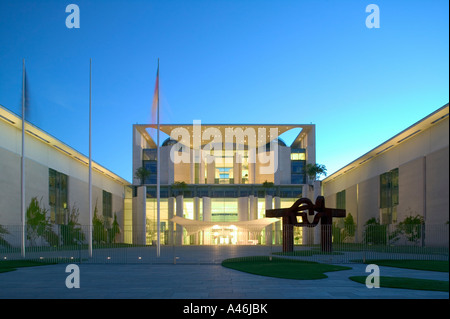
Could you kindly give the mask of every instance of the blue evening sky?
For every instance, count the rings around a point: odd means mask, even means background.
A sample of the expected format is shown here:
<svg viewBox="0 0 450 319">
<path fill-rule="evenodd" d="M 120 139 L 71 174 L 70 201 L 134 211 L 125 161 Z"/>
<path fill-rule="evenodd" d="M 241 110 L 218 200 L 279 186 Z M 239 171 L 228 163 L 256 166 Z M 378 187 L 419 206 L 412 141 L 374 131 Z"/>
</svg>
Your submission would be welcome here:
<svg viewBox="0 0 450 319">
<path fill-rule="evenodd" d="M 158 58 L 160 62 L 161 124 L 191 123 L 195 120 L 210 123 L 316 124 L 317 162 L 326 166 L 329 175 L 448 102 L 449 98 L 449 1 L 350 0 L 344 1 L 206 0 L 164 1 L 86 0 L 50 1 L 0 0 L 0 104 L 21 115 L 22 58 L 26 61 L 29 88 L 30 122 L 88 156 L 89 58 L 93 60 L 92 127 L 93 159 L 127 180 L 132 181 L 132 123 L 149 123 Z M 80 10 L 80 29 L 66 28 L 66 5 L 76 3 Z M 380 28 L 366 28 L 366 5 L 376 3 L 380 10 Z"/>
</svg>

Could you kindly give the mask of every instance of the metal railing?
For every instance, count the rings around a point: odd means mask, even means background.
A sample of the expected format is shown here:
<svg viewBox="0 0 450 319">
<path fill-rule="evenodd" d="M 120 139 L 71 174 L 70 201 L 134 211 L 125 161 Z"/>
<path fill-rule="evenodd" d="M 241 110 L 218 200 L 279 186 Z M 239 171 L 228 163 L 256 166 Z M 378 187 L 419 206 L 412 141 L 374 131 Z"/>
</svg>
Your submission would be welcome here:
<svg viewBox="0 0 450 319">
<path fill-rule="evenodd" d="M 263 232 L 239 233 L 245 240 L 222 242 L 233 242 L 237 244 L 215 244 L 201 245 L 191 236 L 182 231 L 166 233 L 158 255 L 155 241 L 150 234 L 129 233 L 128 243 L 124 239 L 128 236 L 123 233 L 119 236 L 110 230 L 99 231 L 94 229 L 92 247 L 88 242 L 88 226 L 40 228 L 27 227 L 26 234 L 23 238 L 22 226 L 12 225 L 0 227 L 0 260 L 28 259 L 54 262 L 95 263 L 214 264 L 220 264 L 224 259 L 254 256 L 265 256 L 331 263 L 357 263 L 380 259 L 401 259 L 448 260 L 449 252 L 449 224 L 433 225 L 419 224 L 406 227 L 399 227 L 395 225 L 372 225 L 359 229 L 354 227 L 338 228 L 330 225 L 333 239 L 332 251 L 323 251 L 320 242 L 321 229 L 309 228 L 303 229 L 301 238 L 296 237 L 293 251 L 283 252 L 281 240 L 283 231 L 267 228 Z M 180 238 L 180 240 L 171 240 L 167 238 Z M 21 239 L 26 238 L 24 247 Z"/>
</svg>

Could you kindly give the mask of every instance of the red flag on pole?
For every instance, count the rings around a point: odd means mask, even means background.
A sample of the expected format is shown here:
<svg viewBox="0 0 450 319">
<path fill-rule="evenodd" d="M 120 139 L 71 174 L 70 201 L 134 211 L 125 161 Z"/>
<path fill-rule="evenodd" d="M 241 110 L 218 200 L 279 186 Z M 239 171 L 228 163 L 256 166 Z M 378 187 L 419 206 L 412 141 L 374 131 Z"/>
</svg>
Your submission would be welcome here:
<svg viewBox="0 0 450 319">
<path fill-rule="evenodd" d="M 157 120 L 158 103 L 159 97 L 159 64 L 158 64 L 156 80 L 154 92 L 153 102 L 152 103 L 152 124 L 156 124 Z"/>
</svg>

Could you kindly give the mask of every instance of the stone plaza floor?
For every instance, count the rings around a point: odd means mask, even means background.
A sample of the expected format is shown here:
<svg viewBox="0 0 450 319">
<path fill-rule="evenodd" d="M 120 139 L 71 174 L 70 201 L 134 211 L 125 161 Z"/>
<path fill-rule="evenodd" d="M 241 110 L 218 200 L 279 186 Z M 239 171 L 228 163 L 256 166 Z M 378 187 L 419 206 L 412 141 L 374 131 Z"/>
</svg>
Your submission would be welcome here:
<svg viewBox="0 0 450 319">
<path fill-rule="evenodd" d="M 21 268 L 14 271 L 0 274 L 0 299 L 449 299 L 449 293 L 443 292 L 385 288 L 368 288 L 364 285 L 347 279 L 351 276 L 367 276 L 365 264 L 350 264 L 351 270 L 325 273 L 329 278 L 316 280 L 297 280 L 273 278 L 250 274 L 226 268 L 220 265 L 168 264 L 79 264 L 80 288 L 67 288 L 65 282 L 70 273 L 66 272 L 66 264 L 44 266 Z M 404 269 L 380 266 L 380 276 L 399 276 L 428 279 L 449 280 L 448 273 Z"/>
</svg>

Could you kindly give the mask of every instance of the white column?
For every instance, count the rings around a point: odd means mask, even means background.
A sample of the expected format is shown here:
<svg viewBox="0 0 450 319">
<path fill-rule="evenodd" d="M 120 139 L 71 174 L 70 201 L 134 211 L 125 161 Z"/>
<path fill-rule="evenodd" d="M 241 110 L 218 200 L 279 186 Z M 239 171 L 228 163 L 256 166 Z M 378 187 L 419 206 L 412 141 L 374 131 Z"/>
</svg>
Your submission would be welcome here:
<svg viewBox="0 0 450 319">
<path fill-rule="evenodd" d="M 194 197 L 193 200 L 194 218 L 194 220 L 198 221 L 199 219 L 200 211 L 199 213 L 200 204 L 199 206 L 200 198 L 198 197 Z M 194 238 L 195 238 L 195 242 L 194 242 L 197 246 L 199 243 L 199 232 L 196 232 Z"/>
<path fill-rule="evenodd" d="M 207 222 L 211 221 L 211 198 L 209 197 L 204 197 L 202 198 L 203 202 L 203 221 L 207 221 Z M 210 230 L 207 230 L 203 231 L 203 243 L 206 244 L 210 244 L 210 240 L 211 236 Z"/>
<path fill-rule="evenodd" d="M 184 200 L 183 199 L 183 195 L 178 195 L 176 198 L 176 216 L 181 217 L 183 217 L 183 204 Z M 175 245 L 182 245 L 183 233 L 183 227 L 179 225 L 177 225 L 175 231 L 176 231 L 175 240 Z"/>
<path fill-rule="evenodd" d="M 249 198 L 249 220 L 254 220 L 258 219 L 257 208 L 257 204 L 258 198 L 253 195 L 250 195 Z M 260 235 L 259 232 L 255 232 L 252 230 L 249 235 L 249 240 L 259 240 Z"/>
<path fill-rule="evenodd" d="M 207 183 L 210 184 L 214 184 L 215 180 L 215 161 L 211 161 L 213 162 L 207 164 L 206 168 L 207 170 Z"/>
<path fill-rule="evenodd" d="M 256 153 L 256 149 L 250 148 L 249 148 L 248 153 L 248 167 L 249 167 L 248 171 L 249 171 L 248 175 L 248 180 L 249 184 L 253 184 L 256 183 L 256 160 L 257 158 Z"/>
<path fill-rule="evenodd" d="M 272 224 L 265 227 L 266 235 L 266 245 L 271 245 L 272 241 L 272 229 L 273 225 Z M 272 203 L 273 198 L 272 195 L 266 195 L 265 198 L 265 209 L 272 209 L 273 206 Z"/>
<path fill-rule="evenodd" d="M 258 219 L 257 212 L 257 200 L 258 198 L 253 195 L 250 195 L 249 198 L 249 218 L 250 220 L 254 220 Z"/>
<path fill-rule="evenodd" d="M 240 154 L 235 152 L 234 157 L 233 170 L 233 174 L 234 184 L 241 184 L 242 182 L 242 158 Z"/>
<path fill-rule="evenodd" d="M 169 197 L 168 200 L 168 220 L 169 218 L 168 233 L 169 234 L 168 243 L 169 245 L 173 245 L 174 243 L 174 223 L 171 221 L 170 221 L 174 216 L 176 202 L 175 204 L 175 198 L 173 197 Z"/>
<path fill-rule="evenodd" d="M 133 198 L 133 209 L 135 213 L 133 216 L 133 228 L 133 243 L 139 245 L 145 245 L 146 243 L 146 186 L 141 186 L 137 188 L 137 196 Z"/>
<path fill-rule="evenodd" d="M 238 200 L 238 213 L 239 221 L 245 221 L 249 220 L 249 198 L 247 197 L 239 197 Z M 243 228 L 239 228 L 238 231 L 238 244 L 246 244 L 248 241 L 248 230 Z"/>
<path fill-rule="evenodd" d="M 206 162 L 204 158 L 204 151 L 202 150 L 199 151 L 201 155 L 200 157 L 199 170 L 199 184 L 205 184 L 205 172 L 206 166 L 207 168 Z"/>
<path fill-rule="evenodd" d="M 282 238 L 281 231 L 281 221 L 279 221 L 275 223 L 275 244 L 277 245 L 281 244 L 281 236 Z M 281 208 L 281 201 L 280 197 L 276 196 L 274 198 L 274 209 L 278 209 Z"/>
</svg>

